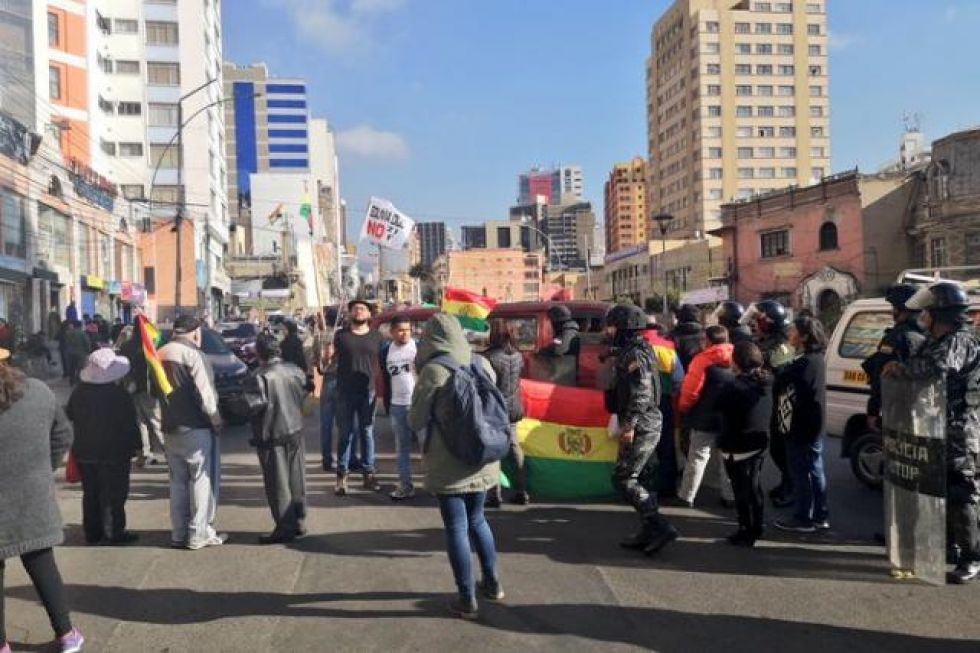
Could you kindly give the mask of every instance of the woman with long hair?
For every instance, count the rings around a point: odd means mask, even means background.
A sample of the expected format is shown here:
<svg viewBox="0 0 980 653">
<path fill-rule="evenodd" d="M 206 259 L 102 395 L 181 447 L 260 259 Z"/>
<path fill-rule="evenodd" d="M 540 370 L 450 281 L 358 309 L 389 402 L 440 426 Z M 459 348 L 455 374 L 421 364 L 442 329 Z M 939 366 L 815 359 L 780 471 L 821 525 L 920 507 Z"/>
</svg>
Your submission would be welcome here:
<svg viewBox="0 0 980 653">
<path fill-rule="evenodd" d="M 72 431 L 51 390 L 41 381 L 26 378 L 21 372 L 8 366 L 9 351 L 0 349 L 0 589 L 7 558 L 19 557 L 32 581 L 45 608 L 62 653 L 74 653 L 82 650 L 84 639 L 71 622 L 63 584 L 52 548 L 63 541 L 62 523 L 55 497 L 54 470 L 62 464 L 72 439 Z M 3 598 L 0 594 L 0 653 L 11 653 L 3 622 Z"/>
<path fill-rule="evenodd" d="M 510 320 L 495 319 L 490 322 L 489 347 L 484 354 L 496 374 L 496 385 L 503 395 L 507 405 L 511 427 L 511 436 L 509 457 L 513 460 L 515 470 L 513 502 L 520 505 L 526 505 L 531 501 L 526 488 L 526 478 L 523 452 L 517 439 L 516 424 L 525 416 L 520 394 L 520 378 L 523 367 L 523 356 L 517 347 L 518 339 L 517 326 Z M 501 489 L 499 484 L 488 493 L 486 504 L 491 507 L 499 507 L 502 501 Z"/>
</svg>

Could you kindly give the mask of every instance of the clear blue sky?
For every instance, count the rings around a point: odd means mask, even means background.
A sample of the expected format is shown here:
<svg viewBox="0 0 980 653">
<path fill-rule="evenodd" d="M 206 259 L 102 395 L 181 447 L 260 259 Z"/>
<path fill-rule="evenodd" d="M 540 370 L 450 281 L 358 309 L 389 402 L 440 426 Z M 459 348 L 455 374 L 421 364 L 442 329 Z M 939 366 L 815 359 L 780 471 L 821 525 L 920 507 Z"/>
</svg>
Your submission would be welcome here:
<svg viewBox="0 0 980 653">
<path fill-rule="evenodd" d="M 307 78 L 314 116 L 328 118 L 340 136 L 341 192 L 348 201 L 352 231 L 360 222 L 369 195 L 388 197 L 405 212 L 420 220 L 444 219 L 453 226 L 503 218 L 516 193 L 516 174 L 534 164 L 577 163 L 584 167 L 586 194 L 602 216 L 602 184 L 613 162 L 646 153 L 644 68 L 651 25 L 670 3 L 663 0 L 236 0 L 224 3 L 225 60 L 241 63 L 267 62 L 273 75 Z M 895 156 L 904 112 L 920 112 L 928 140 L 980 122 L 980 76 L 977 72 L 980 4 L 977 0 L 828 0 L 831 41 L 831 143 L 834 171 L 858 166 L 869 172 Z"/>
</svg>

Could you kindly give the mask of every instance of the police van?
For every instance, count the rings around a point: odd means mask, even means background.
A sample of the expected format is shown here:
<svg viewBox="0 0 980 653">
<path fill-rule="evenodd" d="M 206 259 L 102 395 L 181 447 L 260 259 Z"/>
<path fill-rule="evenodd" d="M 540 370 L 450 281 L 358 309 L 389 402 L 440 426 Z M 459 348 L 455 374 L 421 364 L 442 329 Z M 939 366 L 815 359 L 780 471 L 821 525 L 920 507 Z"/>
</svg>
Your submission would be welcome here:
<svg viewBox="0 0 980 653">
<path fill-rule="evenodd" d="M 892 306 L 883 298 L 856 300 L 847 306 L 830 339 L 826 355 L 826 378 L 827 400 L 826 411 L 827 433 L 842 437 L 841 456 L 849 458 L 853 474 L 864 484 L 873 488 L 880 488 L 882 484 L 883 454 L 881 433 L 868 428 L 866 410 L 870 389 L 868 376 L 862 369 L 861 363 L 875 351 L 886 329 L 893 325 Z M 900 274 L 899 283 L 930 283 L 939 279 L 938 272 L 944 278 L 963 276 L 947 274 L 955 269 L 940 269 L 927 271 L 908 271 Z M 971 288 L 971 303 L 969 311 L 974 328 L 980 335 L 980 296 Z"/>
</svg>

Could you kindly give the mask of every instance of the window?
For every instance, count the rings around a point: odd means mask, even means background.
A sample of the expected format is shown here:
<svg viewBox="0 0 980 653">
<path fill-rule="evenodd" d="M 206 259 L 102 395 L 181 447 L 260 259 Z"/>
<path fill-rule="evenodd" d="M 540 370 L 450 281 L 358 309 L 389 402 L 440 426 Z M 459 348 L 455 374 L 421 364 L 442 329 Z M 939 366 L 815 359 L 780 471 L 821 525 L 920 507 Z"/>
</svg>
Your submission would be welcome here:
<svg viewBox="0 0 980 653">
<path fill-rule="evenodd" d="M 27 221 L 26 200 L 22 197 L 9 190 L 0 189 L 0 231 L 2 231 L 3 240 L 1 254 L 18 258 L 26 258 L 27 250 Z M 3 296 L 0 292 L 0 306 L 3 301 Z"/>
<path fill-rule="evenodd" d="M 740 105 L 736 107 L 736 116 L 741 117 L 752 117 L 752 107 L 745 105 Z"/>
<path fill-rule="evenodd" d="M 115 63 L 115 72 L 118 74 L 140 74 L 140 61 L 124 60 L 117 60 Z"/>
<path fill-rule="evenodd" d="M 772 34 L 772 23 L 755 23 L 755 34 Z"/>
<path fill-rule="evenodd" d="M 762 64 L 756 66 L 756 75 L 771 75 L 773 72 L 773 66 L 769 64 Z"/>
<path fill-rule="evenodd" d="M 775 177 L 775 168 L 769 167 L 758 168 L 758 177 L 770 179 Z"/>
<path fill-rule="evenodd" d="M 706 64 L 706 74 L 715 75 L 720 74 L 720 64 L 708 63 L 710 64 Z"/>
<path fill-rule="evenodd" d="M 741 167 L 737 169 L 737 174 L 738 178 L 743 179 L 750 179 L 754 177 L 754 172 L 753 168 L 747 167 Z"/>
<path fill-rule="evenodd" d="M 751 45 L 747 43 L 735 43 L 735 50 L 737 54 L 751 54 Z"/>
<path fill-rule="evenodd" d="M 748 138 L 752 136 L 752 127 L 748 126 L 740 126 L 736 128 L 736 138 Z"/>
<path fill-rule="evenodd" d="M 808 45 L 808 56 L 820 56 L 822 52 L 820 45 Z"/>
<path fill-rule="evenodd" d="M 746 34 L 750 32 L 750 24 L 745 22 L 735 22 L 734 29 L 735 33 L 742 34 Z"/>
<path fill-rule="evenodd" d="M 180 192 L 180 187 L 176 185 L 157 185 L 152 188 L 151 201 L 155 203 L 168 204 L 176 204 L 179 198 Z"/>
<path fill-rule="evenodd" d="M 817 126 L 815 127 L 811 127 L 810 130 L 811 137 L 815 137 L 819 138 L 824 136 L 824 128 Z"/>
<path fill-rule="evenodd" d="M 810 147 L 810 156 L 814 158 L 823 158 L 825 155 L 825 148 L 821 147 Z"/>
<path fill-rule="evenodd" d="M 778 117 L 795 117 L 795 106 L 780 106 L 778 109 Z"/>
<path fill-rule="evenodd" d="M 114 19 L 114 32 L 118 34 L 137 34 L 139 30 L 139 25 L 137 20 L 123 19 Z"/>
<path fill-rule="evenodd" d="M 947 265 L 945 242 L 945 238 L 940 237 L 930 239 L 930 267 L 942 267 Z"/>
<path fill-rule="evenodd" d="M 710 117 L 717 117 L 721 116 L 721 109 L 720 105 L 712 105 L 707 107 L 707 115 Z"/>
<path fill-rule="evenodd" d="M 144 186 L 141 184 L 122 184 L 120 187 L 120 191 L 125 199 L 144 199 Z"/>
<path fill-rule="evenodd" d="M 146 21 L 146 45 L 178 45 L 178 24 L 174 22 L 152 21 Z"/>
<path fill-rule="evenodd" d="M 497 227 L 497 246 L 501 248 L 511 248 L 511 231 L 509 227 Z"/>
<path fill-rule="evenodd" d="M 775 148 L 769 146 L 762 147 L 756 148 L 756 154 L 758 158 L 774 158 L 775 154 Z"/>
<path fill-rule="evenodd" d="M 176 127 L 178 118 L 178 108 L 176 104 L 170 104 L 150 103 L 148 106 L 148 125 L 153 126 Z"/>
<path fill-rule="evenodd" d="M 820 180 L 824 177 L 824 168 L 820 167 L 812 167 L 811 170 L 811 176 L 813 179 Z"/>
<path fill-rule="evenodd" d="M 772 44 L 768 43 L 760 43 L 756 45 L 756 54 L 772 54 L 773 51 Z"/>
<path fill-rule="evenodd" d="M 797 151 L 795 147 L 781 147 L 778 149 L 779 157 L 784 158 L 795 158 Z"/>
<path fill-rule="evenodd" d="M 138 142 L 119 142 L 118 147 L 119 157 L 139 157 L 143 156 L 143 144 Z"/>
<path fill-rule="evenodd" d="M 809 108 L 809 115 L 812 117 L 822 117 L 824 114 L 824 110 L 822 106 L 816 105 L 811 105 Z"/>
<path fill-rule="evenodd" d="M 720 24 L 716 21 L 707 21 L 705 24 L 705 31 L 712 33 L 718 33 L 720 30 Z"/>
<path fill-rule="evenodd" d="M 819 97 L 823 95 L 823 90 L 822 86 L 816 85 L 809 87 L 809 93 L 810 97 Z"/>
<path fill-rule="evenodd" d="M 782 35 L 789 35 L 793 33 L 793 27 L 791 23 L 779 23 L 776 27 L 776 33 Z"/>
<path fill-rule="evenodd" d="M 752 96 L 752 85 L 736 85 L 736 96 Z"/>
<path fill-rule="evenodd" d="M 821 33 L 819 24 L 807 24 L 807 34 L 813 36 L 817 36 Z"/>
<path fill-rule="evenodd" d="M 720 44 L 716 42 L 712 43 L 710 42 L 705 44 L 705 54 L 720 54 Z"/>
<path fill-rule="evenodd" d="M 783 230 L 767 232 L 760 235 L 761 243 L 761 258 L 772 258 L 781 256 L 785 256 L 789 254 L 789 230 Z"/>
<path fill-rule="evenodd" d="M 113 104 L 109 101 L 100 96 L 98 97 L 97 104 L 101 111 L 108 114 L 112 114 L 114 110 Z"/>
<path fill-rule="evenodd" d="M 757 116 L 762 117 L 774 117 L 774 106 L 762 105 L 757 107 Z"/>
<path fill-rule="evenodd" d="M 706 95 L 711 96 L 719 96 L 721 93 L 721 85 L 707 85 L 706 91 Z"/>
<path fill-rule="evenodd" d="M 705 137 L 713 137 L 717 138 L 722 136 L 722 126 L 709 126 L 705 128 Z"/>
<path fill-rule="evenodd" d="M 806 3 L 806 13 L 814 14 L 818 14 L 822 13 L 822 7 L 820 3 Z"/>
<path fill-rule="evenodd" d="M 788 178 L 795 179 L 797 175 L 797 169 L 794 167 L 785 167 L 781 169 L 781 176 L 784 178 Z"/>
<path fill-rule="evenodd" d="M 793 9 L 792 3 L 775 3 L 775 11 L 785 13 L 792 13 Z"/>
<path fill-rule="evenodd" d="M 152 85 L 171 86 L 178 86 L 180 83 L 180 75 L 179 64 L 175 63 L 147 62 L 147 74 L 148 84 Z"/>
<path fill-rule="evenodd" d="M 792 85 L 779 85 L 777 91 L 779 96 L 793 96 L 795 93 L 795 87 Z"/>
<path fill-rule="evenodd" d="M 819 234 L 819 247 L 820 251 L 834 250 L 838 249 L 838 231 L 836 225 L 832 222 L 826 222 L 820 227 Z"/>
<path fill-rule="evenodd" d="M 774 127 L 770 126 L 758 126 L 757 136 L 763 138 L 767 138 L 774 137 L 775 133 Z"/>
<path fill-rule="evenodd" d="M 723 175 L 723 168 L 710 168 L 708 176 L 709 179 L 722 179 Z"/>
<path fill-rule="evenodd" d="M 59 47 L 61 43 L 60 36 L 60 31 L 59 18 L 57 14 L 50 11 L 47 15 L 48 37 L 48 45 L 54 47 Z"/>
<path fill-rule="evenodd" d="M 783 43 L 777 45 L 777 54 L 784 55 L 794 55 L 794 45 L 791 43 Z"/>
<path fill-rule="evenodd" d="M 752 158 L 753 154 L 753 149 L 750 147 L 738 147 L 737 150 L 737 158 L 741 159 Z"/>
<path fill-rule="evenodd" d="M 111 142 L 100 139 L 100 149 L 106 154 L 112 156 L 116 155 L 116 146 L 114 142 Z"/>
<path fill-rule="evenodd" d="M 150 144 L 150 161 L 152 166 L 162 169 L 177 169 L 179 161 L 179 149 L 176 145 L 168 148 L 167 144 Z"/>
<path fill-rule="evenodd" d="M 56 100 L 61 99 L 62 88 L 61 85 L 61 71 L 59 67 L 55 66 L 49 66 L 49 97 Z"/>
<path fill-rule="evenodd" d="M 779 65 L 777 69 L 779 75 L 787 76 L 791 76 L 795 74 L 795 67 L 792 65 Z"/>
<path fill-rule="evenodd" d="M 758 12 L 771 12 L 772 8 L 772 4 L 769 2 L 757 2 L 754 6 L 754 10 Z"/>
<path fill-rule="evenodd" d="M 130 116 L 141 115 L 142 111 L 141 112 L 142 106 L 140 102 L 119 102 L 117 105 L 117 115 L 128 115 Z"/>
<path fill-rule="evenodd" d="M 740 75 L 751 75 L 751 64 L 735 64 L 735 74 Z"/>
<path fill-rule="evenodd" d="M 722 158 L 722 148 L 718 147 L 708 147 L 707 150 L 707 158 Z"/>
<path fill-rule="evenodd" d="M 707 195 L 707 200 L 721 200 L 723 197 L 723 191 L 719 187 L 714 189 L 709 189 Z"/>
<path fill-rule="evenodd" d="M 843 333 L 838 353 L 845 358 L 864 360 L 876 352 L 885 331 L 893 325 L 893 319 L 890 311 L 878 311 L 874 312 L 860 312 L 855 314 Z"/>
<path fill-rule="evenodd" d="M 778 133 L 780 137 L 796 137 L 796 128 L 789 126 L 781 126 Z"/>
</svg>

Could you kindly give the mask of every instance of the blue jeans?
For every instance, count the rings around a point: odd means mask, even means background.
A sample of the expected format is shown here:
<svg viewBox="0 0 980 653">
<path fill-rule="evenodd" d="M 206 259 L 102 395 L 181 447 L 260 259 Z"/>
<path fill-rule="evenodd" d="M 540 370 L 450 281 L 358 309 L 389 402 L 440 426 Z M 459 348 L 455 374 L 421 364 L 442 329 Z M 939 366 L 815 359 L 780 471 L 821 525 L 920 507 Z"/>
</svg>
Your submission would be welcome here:
<svg viewBox="0 0 980 653">
<path fill-rule="evenodd" d="M 334 458 L 332 449 L 333 443 L 333 433 L 337 409 L 337 384 L 336 377 L 325 377 L 321 386 L 320 405 L 320 444 L 322 460 L 324 468 L 333 466 Z"/>
<path fill-rule="evenodd" d="M 786 438 L 786 449 L 788 464 L 795 488 L 796 500 L 795 519 L 805 522 L 821 522 L 828 520 L 827 490 L 823 459 L 823 441 L 822 437 L 812 444 Z"/>
<path fill-rule="evenodd" d="M 348 473 L 349 469 L 355 434 L 360 445 L 360 450 L 364 472 L 373 474 L 375 470 L 375 447 L 373 429 L 375 398 L 373 391 L 360 395 L 337 394 L 337 425 L 339 432 L 337 472 L 344 474 Z"/>
<path fill-rule="evenodd" d="M 396 440 L 397 460 L 400 487 L 409 488 L 413 486 L 412 480 L 411 457 L 413 442 L 413 434 L 408 423 L 409 406 L 403 406 L 391 404 L 389 412 Z"/>
<path fill-rule="evenodd" d="M 444 524 L 447 542 L 447 551 L 459 594 L 463 599 L 472 599 L 475 595 L 471 556 L 471 542 L 478 556 L 484 580 L 497 580 L 495 543 L 493 535 L 484 513 L 485 491 L 455 495 L 437 495 L 440 511 Z"/>
</svg>

